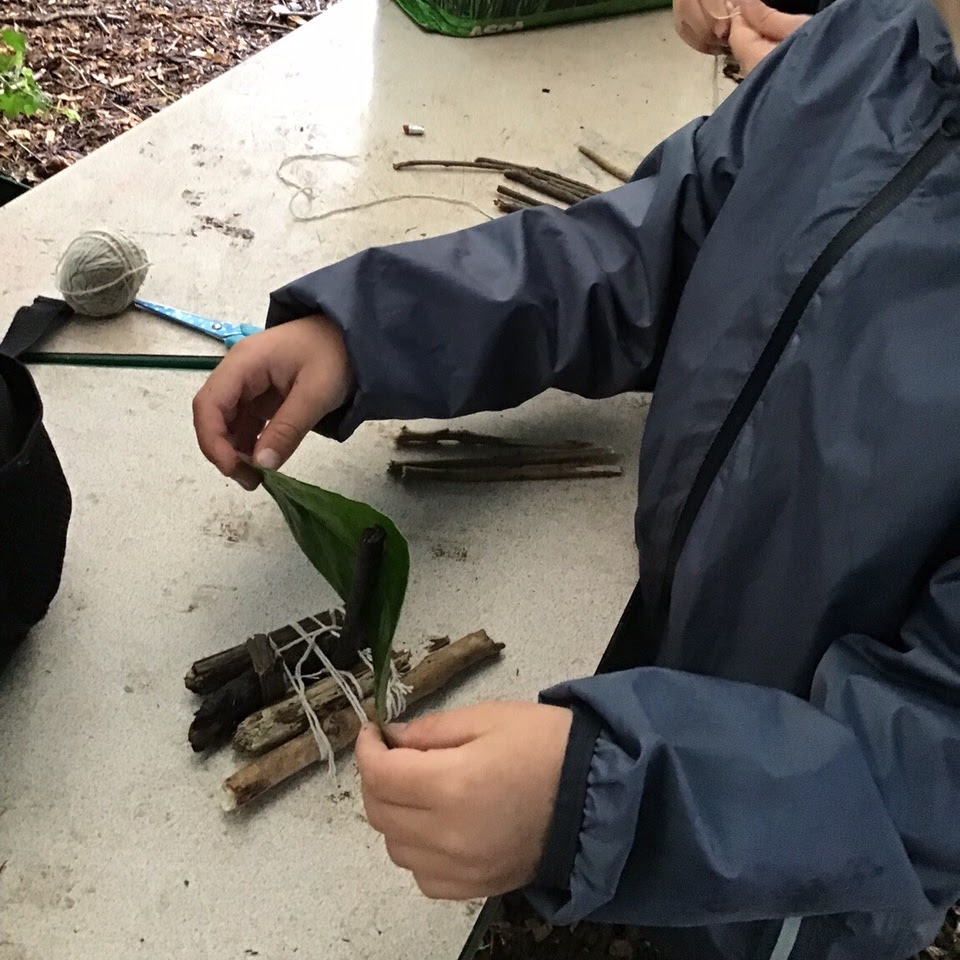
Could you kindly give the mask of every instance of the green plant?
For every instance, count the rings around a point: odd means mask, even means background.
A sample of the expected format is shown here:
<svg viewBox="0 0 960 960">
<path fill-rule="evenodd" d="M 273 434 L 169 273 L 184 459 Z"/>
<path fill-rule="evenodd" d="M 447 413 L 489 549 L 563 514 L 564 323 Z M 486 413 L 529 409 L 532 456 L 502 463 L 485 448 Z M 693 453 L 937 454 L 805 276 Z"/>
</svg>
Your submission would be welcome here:
<svg viewBox="0 0 960 960">
<path fill-rule="evenodd" d="M 41 89 L 35 78 L 33 71 L 25 64 L 27 47 L 24 35 L 11 29 L 0 30 L 0 114 L 9 119 L 46 113 L 54 109 L 75 122 L 79 117 L 74 110 L 56 106 L 52 98 Z"/>
<path fill-rule="evenodd" d="M 350 593 L 353 583 L 361 537 L 368 527 L 380 525 L 386 534 L 377 586 L 371 598 L 364 626 L 366 635 L 370 638 L 375 680 L 375 700 L 380 721 L 385 722 L 387 686 L 390 674 L 389 662 L 393 639 L 405 596 L 409 573 L 409 548 L 406 540 L 391 520 L 367 504 L 352 500 L 273 471 L 260 470 L 264 487 L 278 505 L 299 547 L 317 570 L 345 602 Z"/>
</svg>

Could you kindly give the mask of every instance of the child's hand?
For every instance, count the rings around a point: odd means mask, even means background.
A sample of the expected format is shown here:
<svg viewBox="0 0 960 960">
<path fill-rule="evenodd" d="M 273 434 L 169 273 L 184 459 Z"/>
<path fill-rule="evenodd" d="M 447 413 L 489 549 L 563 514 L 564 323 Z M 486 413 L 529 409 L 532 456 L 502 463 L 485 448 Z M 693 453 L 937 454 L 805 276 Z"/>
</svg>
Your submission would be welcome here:
<svg viewBox="0 0 960 960">
<path fill-rule="evenodd" d="M 729 28 L 729 15 L 725 0 L 674 0 L 673 5 L 675 28 L 681 39 L 698 52 L 714 55 L 722 53 L 727 49 L 727 35 Z"/>
<path fill-rule="evenodd" d="M 422 892 L 431 898 L 460 900 L 495 895 L 525 886 L 534 879 L 549 829 L 572 718 L 571 712 L 564 708 L 526 703 L 492 702 L 465 709 L 441 713 L 389 728 L 393 750 L 385 747 L 376 728 L 369 724 L 359 735 L 356 752 L 369 824 L 385 836 L 387 851 L 395 864 L 411 871 Z"/>
<path fill-rule="evenodd" d="M 741 77 L 745 77 L 781 42 L 810 20 L 810 16 L 785 14 L 757 0 L 733 0 L 738 6 L 737 13 L 732 17 L 727 39 L 731 52 L 739 64 Z"/>
<path fill-rule="evenodd" d="M 250 455 L 259 466 L 275 470 L 290 457 L 306 434 L 326 415 L 340 407 L 350 395 L 353 379 L 341 332 L 334 323 L 320 316 L 293 321 L 245 339 L 232 348 L 195 397 L 193 407 L 195 431 L 202 453 L 224 474 L 251 490 L 259 483 L 258 475 L 242 459 Z"/>
</svg>

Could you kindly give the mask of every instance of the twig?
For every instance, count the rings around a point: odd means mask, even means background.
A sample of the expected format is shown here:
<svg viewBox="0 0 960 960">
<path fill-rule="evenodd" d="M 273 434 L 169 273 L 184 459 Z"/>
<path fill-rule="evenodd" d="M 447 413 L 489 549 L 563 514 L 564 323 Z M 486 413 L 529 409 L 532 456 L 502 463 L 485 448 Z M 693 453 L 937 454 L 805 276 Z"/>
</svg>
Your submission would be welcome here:
<svg viewBox="0 0 960 960">
<path fill-rule="evenodd" d="M 59 73 L 51 74 L 59 85 L 65 89 L 74 93 L 89 88 L 91 84 L 89 80 L 79 85 L 74 85 L 67 82 L 61 77 Z M 61 99 L 65 99 L 64 98 L 61 94 Z"/>
<path fill-rule="evenodd" d="M 455 482 L 510 482 L 514 481 L 590 479 L 618 477 L 622 475 L 622 470 L 618 465 L 603 466 L 575 463 L 530 464 L 511 466 L 491 466 L 479 465 L 463 468 L 436 467 L 425 462 L 416 464 L 406 464 L 395 470 L 391 469 L 391 474 L 399 480 L 425 480 Z"/>
<path fill-rule="evenodd" d="M 239 770 L 224 782 L 223 807 L 228 811 L 244 806 L 278 785 L 321 759 L 317 744 L 311 733 L 304 733 Z M 487 659 L 498 656 L 504 645 L 493 642 L 482 629 L 430 654 L 407 674 L 404 683 L 411 688 L 407 698 L 408 706 L 418 702 L 437 691 L 471 667 Z M 352 745 L 360 730 L 360 720 L 349 706 L 320 721 L 335 754 Z M 376 715 L 374 699 L 368 696 L 362 703 L 366 715 L 372 720 Z"/>
<path fill-rule="evenodd" d="M 595 188 L 588 189 L 577 185 L 577 181 L 570 181 L 564 178 L 559 178 L 548 176 L 545 172 L 541 172 L 536 170 L 531 170 L 530 173 L 540 179 L 550 183 L 565 190 L 581 199 L 586 199 L 590 197 L 598 195 L 601 191 Z"/>
<path fill-rule="evenodd" d="M 103 101 L 109 104 L 125 113 L 139 125 L 144 119 L 127 108 L 111 99 Z"/>
<path fill-rule="evenodd" d="M 503 172 L 505 178 L 531 188 L 552 198 L 571 205 L 583 200 L 583 196 L 572 192 L 567 188 L 558 184 L 554 181 L 545 179 L 523 170 L 517 169 L 510 169 Z"/>
<path fill-rule="evenodd" d="M 500 197 L 494 198 L 494 205 L 502 212 L 506 214 L 516 213 L 532 209 L 531 205 L 518 202 Z"/>
<path fill-rule="evenodd" d="M 294 695 L 254 713 L 242 721 L 234 734 L 233 743 L 238 750 L 249 755 L 260 755 L 283 744 L 308 729 L 308 722 L 300 698 Z M 345 699 L 340 688 L 332 678 L 326 677 L 306 688 L 305 695 L 313 711 L 321 718 L 345 705 Z M 374 677 L 370 670 L 362 666 L 354 674 L 360 688 L 362 699 L 373 694 Z M 395 654 L 394 661 L 401 677 L 409 670 L 410 658 L 407 652 Z"/>
<path fill-rule="evenodd" d="M 498 172 L 508 167 L 495 161 L 469 161 L 447 160 L 414 160 L 396 162 L 392 165 L 395 171 L 423 167 L 433 167 L 473 169 Z"/>
<path fill-rule="evenodd" d="M 582 193 L 586 196 L 595 195 L 601 192 L 598 188 L 562 174 L 543 168 L 521 164 L 514 164 L 485 157 L 478 157 L 475 162 L 480 163 L 495 164 L 502 170 L 514 169 L 523 170 L 543 179 L 556 181 L 567 186 L 571 192 Z"/>
<path fill-rule="evenodd" d="M 79 10 L 64 10 L 46 14 L 42 14 L 26 17 L 18 16 L 14 14 L 11 21 L 14 25 L 25 26 L 40 26 L 64 19 L 98 19 L 101 15 L 99 11 L 90 8 Z"/>
<path fill-rule="evenodd" d="M 539 465 L 553 465 L 573 463 L 584 465 L 604 465 L 617 463 L 620 457 L 613 449 L 600 447 L 585 447 L 564 449 L 521 449 L 505 450 L 496 454 L 459 457 L 444 457 L 428 460 L 392 460 L 387 470 L 391 475 L 402 476 L 405 469 L 471 470 L 477 467 L 517 467 Z"/>
<path fill-rule="evenodd" d="M 198 29 L 196 29 L 193 34 L 195 38 L 204 42 L 210 50 L 215 50 L 217 45 L 210 37 Z"/>
<path fill-rule="evenodd" d="M 271 30 L 284 33 L 291 32 L 296 29 L 296 25 L 291 25 L 279 23 L 272 23 L 265 21 L 243 18 L 234 18 L 236 23 L 241 25 Z"/>
<path fill-rule="evenodd" d="M 588 147 L 581 145 L 578 148 L 581 154 L 582 154 L 603 170 L 620 181 L 625 183 L 630 180 L 630 174 L 625 170 L 606 159 L 595 151 Z"/>
<path fill-rule="evenodd" d="M 554 206 L 546 201 L 539 200 L 521 192 L 512 189 L 503 185 L 498 185 L 497 192 L 503 196 L 509 198 L 517 203 L 528 207 L 541 206 Z"/>
<path fill-rule="evenodd" d="M 234 734 L 233 743 L 238 750 L 254 756 L 263 754 L 289 741 L 307 730 L 308 722 L 301 701 L 295 696 L 252 714 L 242 721 Z M 328 677 L 307 688 L 306 695 L 311 707 L 319 717 L 343 706 L 344 695 L 333 678 Z M 370 696 L 373 690 L 374 679 L 371 671 L 365 668 L 355 674 L 363 698 Z"/>
<path fill-rule="evenodd" d="M 168 101 L 176 99 L 172 94 L 161 85 L 154 80 L 149 74 L 144 74 L 145 79 Z"/>
<path fill-rule="evenodd" d="M 250 655 L 245 642 L 199 660 L 192 665 L 185 676 L 185 687 L 195 693 L 203 695 L 214 691 L 252 667 Z M 304 618 L 297 623 L 304 633 L 313 633 L 325 626 L 342 626 L 343 616 L 340 611 L 325 611 L 315 616 Z M 279 647 L 284 647 L 300 638 L 301 634 L 295 627 L 287 625 L 270 633 L 269 638 Z M 303 653 L 303 643 L 290 647 L 284 654 L 284 659 L 292 665 Z M 335 652 L 324 647 L 324 651 L 329 656 Z M 345 669 L 352 664 L 346 663 L 340 668 Z"/>
<path fill-rule="evenodd" d="M 480 157 L 473 161 L 447 160 L 412 160 L 393 163 L 394 170 L 401 170 L 422 167 L 438 167 L 503 172 L 507 170 L 521 170 L 546 181 L 555 182 L 558 186 L 565 187 L 569 193 L 574 193 L 583 198 L 601 193 L 597 188 L 549 170 L 520 164 L 515 164 L 493 158 Z"/>
<path fill-rule="evenodd" d="M 3 126 L 0 126 L 0 132 L 7 136 L 9 140 L 26 153 L 36 161 L 42 164 L 44 161 L 22 141 L 17 138 L 12 136 Z"/>
<path fill-rule="evenodd" d="M 394 441 L 396 448 L 410 448 L 437 447 L 450 444 L 472 447 L 489 447 L 515 449 L 558 450 L 583 449 L 591 446 L 587 441 L 570 440 L 551 443 L 533 443 L 477 433 L 469 430 L 445 428 L 433 431 L 418 431 L 403 426 Z"/>
<path fill-rule="evenodd" d="M 344 620 L 341 636 L 342 641 L 358 650 L 369 645 L 369 640 L 365 638 L 367 634 L 367 622 L 371 600 L 376 592 L 387 533 L 381 526 L 371 526 L 363 531 L 361 535 L 352 585 L 346 603 Z"/>
</svg>

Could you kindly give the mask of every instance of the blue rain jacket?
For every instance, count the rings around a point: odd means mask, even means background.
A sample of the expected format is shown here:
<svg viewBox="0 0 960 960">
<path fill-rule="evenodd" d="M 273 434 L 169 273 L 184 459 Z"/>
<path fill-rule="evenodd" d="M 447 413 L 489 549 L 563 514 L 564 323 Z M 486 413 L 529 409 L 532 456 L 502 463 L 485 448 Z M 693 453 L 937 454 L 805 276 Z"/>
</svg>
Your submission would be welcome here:
<svg viewBox="0 0 960 960">
<path fill-rule="evenodd" d="M 603 674 L 562 684 L 543 698 L 573 708 L 575 717 L 543 868 L 527 895 L 554 923 L 594 920 L 651 926 L 689 959 L 902 960 L 931 941 L 960 887 L 960 79 L 945 28 L 929 0 L 839 0 L 771 55 L 712 116 L 681 129 L 644 161 L 631 183 L 563 212 L 542 207 L 443 237 L 369 251 L 300 279 L 273 295 L 270 324 L 321 311 L 341 325 L 358 384 L 355 397 L 322 428 L 343 439 L 364 419 L 446 417 L 515 406 L 550 387 L 596 398 L 626 391 L 655 391 L 642 443 L 636 531 L 640 560 L 639 584 L 605 659 Z"/>
</svg>

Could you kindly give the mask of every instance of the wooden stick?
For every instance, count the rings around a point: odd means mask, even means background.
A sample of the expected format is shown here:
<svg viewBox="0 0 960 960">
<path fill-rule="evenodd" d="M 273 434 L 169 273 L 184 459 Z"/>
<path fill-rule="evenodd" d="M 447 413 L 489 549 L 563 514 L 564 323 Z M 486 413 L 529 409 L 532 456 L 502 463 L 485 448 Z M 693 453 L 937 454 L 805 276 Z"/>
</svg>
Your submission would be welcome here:
<svg viewBox="0 0 960 960">
<path fill-rule="evenodd" d="M 248 804 L 268 791 L 321 759 L 319 748 L 311 733 L 304 733 L 239 770 L 223 783 L 223 808 L 229 811 Z M 429 654 L 406 675 L 404 682 L 411 688 L 407 698 L 408 706 L 418 702 L 437 691 L 474 665 L 499 655 L 504 645 L 493 641 L 482 629 Z M 321 723 L 335 753 L 347 748 L 354 742 L 361 728 L 360 720 L 350 707 L 329 716 Z M 368 696 L 362 703 L 364 711 L 371 720 L 376 716 L 374 698 Z"/>
<path fill-rule="evenodd" d="M 236 730 L 233 740 L 234 747 L 241 752 L 251 756 L 259 756 L 282 745 L 308 729 L 307 717 L 298 698 L 294 697 L 258 711 L 245 719 Z M 344 698 L 341 690 L 332 678 L 326 678 L 308 688 L 306 694 L 312 708 L 320 719 L 344 707 Z M 357 674 L 361 697 L 366 698 L 373 693 L 374 679 L 372 671 L 364 670 Z"/>
<path fill-rule="evenodd" d="M 614 164 L 592 149 L 582 145 L 578 147 L 581 154 L 585 156 L 600 168 L 620 181 L 626 183 L 631 179 L 630 174 L 622 168 Z"/>
<path fill-rule="evenodd" d="M 497 190 L 498 194 L 517 202 L 518 204 L 529 207 L 542 206 L 555 206 L 545 201 L 539 200 L 521 192 L 512 189 L 503 185 L 498 185 Z"/>
<path fill-rule="evenodd" d="M 246 642 L 198 660 L 192 665 L 185 677 L 185 686 L 191 691 L 202 695 L 213 692 L 251 667 L 252 663 Z M 324 626 L 342 626 L 343 614 L 339 610 L 323 612 L 299 621 L 299 626 L 307 633 L 314 632 Z M 294 627 L 287 625 L 271 632 L 268 636 L 279 647 L 283 647 L 298 639 L 300 635 Z M 301 644 L 290 648 L 284 655 L 284 659 L 290 666 L 300 657 L 303 648 Z M 353 663 L 345 663 L 340 669 L 347 669 Z M 332 653 L 324 647 L 324 651 L 329 657 Z"/>
<path fill-rule="evenodd" d="M 469 482 L 493 482 L 547 480 L 591 479 L 618 477 L 623 474 L 620 466 L 601 466 L 572 463 L 531 464 L 514 466 L 474 466 L 469 469 L 436 468 L 425 462 L 420 464 L 407 464 L 391 474 L 397 479 L 403 481 L 424 479 L 436 481 Z"/>
<path fill-rule="evenodd" d="M 581 186 L 578 181 L 573 180 L 563 177 L 549 175 L 549 171 L 543 171 L 539 168 L 535 168 L 525 171 L 538 178 L 548 182 L 582 199 L 585 199 L 600 193 L 601 191 L 595 188 L 589 188 L 585 186 Z"/>
<path fill-rule="evenodd" d="M 441 447 L 448 444 L 470 447 L 488 447 L 513 449 L 558 450 L 584 449 L 592 446 L 588 441 L 570 440 L 544 443 L 524 441 L 477 433 L 469 430 L 447 428 L 431 431 L 419 431 L 403 426 L 394 441 L 396 448 Z"/>
<path fill-rule="evenodd" d="M 585 198 L 583 196 L 572 192 L 567 188 L 558 184 L 554 181 L 541 178 L 523 170 L 512 169 L 504 171 L 503 175 L 507 179 L 521 184 L 569 205 L 574 204 Z"/>
<path fill-rule="evenodd" d="M 251 667 L 206 697 L 196 712 L 188 730 L 189 743 L 195 752 L 201 752 L 227 739 L 245 717 L 264 705 L 263 693 L 256 671 Z"/>
<path fill-rule="evenodd" d="M 560 186 L 565 186 L 568 191 L 584 197 L 595 195 L 602 191 L 590 185 L 543 168 L 511 163 L 493 158 L 479 157 L 473 161 L 451 160 L 410 160 L 393 163 L 394 170 L 400 170 L 425 167 L 440 167 L 452 169 L 467 169 L 502 172 L 508 170 L 520 170 L 525 171 L 543 180 L 554 181 Z"/>
<path fill-rule="evenodd" d="M 395 475 L 409 467 L 429 469 L 460 470 L 470 470 L 476 467 L 509 467 L 533 465 L 575 463 L 586 465 L 603 465 L 617 463 L 620 457 L 612 448 L 594 447 L 565 449 L 521 449 L 505 450 L 499 453 L 459 457 L 444 457 L 425 460 L 396 460 L 389 463 L 388 472 Z"/>
<path fill-rule="evenodd" d="M 272 30 L 276 32 L 288 33 L 296 29 L 296 24 L 271 23 L 266 21 L 260 20 L 235 17 L 235 22 L 241 25 Z"/>
<path fill-rule="evenodd" d="M 499 197 L 494 198 L 494 205 L 504 214 L 518 213 L 527 210 L 532 209 L 531 205 Z"/>
<path fill-rule="evenodd" d="M 548 169 L 522 164 L 515 164 L 484 157 L 478 157 L 475 161 L 479 164 L 496 164 L 502 170 L 513 169 L 524 170 L 543 179 L 554 180 L 565 184 L 574 192 L 581 192 L 587 195 L 594 195 L 601 192 L 598 188 L 586 183 Z"/>
<path fill-rule="evenodd" d="M 294 695 L 271 706 L 266 707 L 249 716 L 240 723 L 234 735 L 233 742 L 234 747 L 244 753 L 255 757 L 279 746 L 308 729 L 307 718 L 299 697 Z M 343 707 L 345 700 L 339 686 L 332 678 L 326 677 L 307 687 L 305 694 L 307 700 L 314 712 L 321 718 Z M 366 668 L 361 668 L 354 674 L 359 684 L 362 699 L 373 693 L 374 680 L 372 672 Z M 395 655 L 397 669 L 402 677 L 409 669 L 410 658 L 407 652 Z"/>
<path fill-rule="evenodd" d="M 65 10 L 44 14 L 25 16 L 12 15 L 11 22 L 16 26 L 32 27 L 45 25 L 64 19 L 98 19 L 101 15 L 99 11 L 91 9 L 81 9 L 77 10 Z"/>
<path fill-rule="evenodd" d="M 473 169 L 489 171 L 500 171 L 508 166 L 496 161 L 470 161 L 448 160 L 415 160 L 397 162 L 393 163 L 393 169 L 397 171 L 407 169 L 423 167 L 439 167 L 457 169 Z"/>
<path fill-rule="evenodd" d="M 342 641 L 357 650 L 369 645 L 366 626 L 371 601 L 376 593 L 386 539 L 386 533 L 383 527 L 375 525 L 364 530 L 360 538 L 354 575 L 349 595 L 346 602 L 344 622 L 341 634 Z"/>
</svg>

